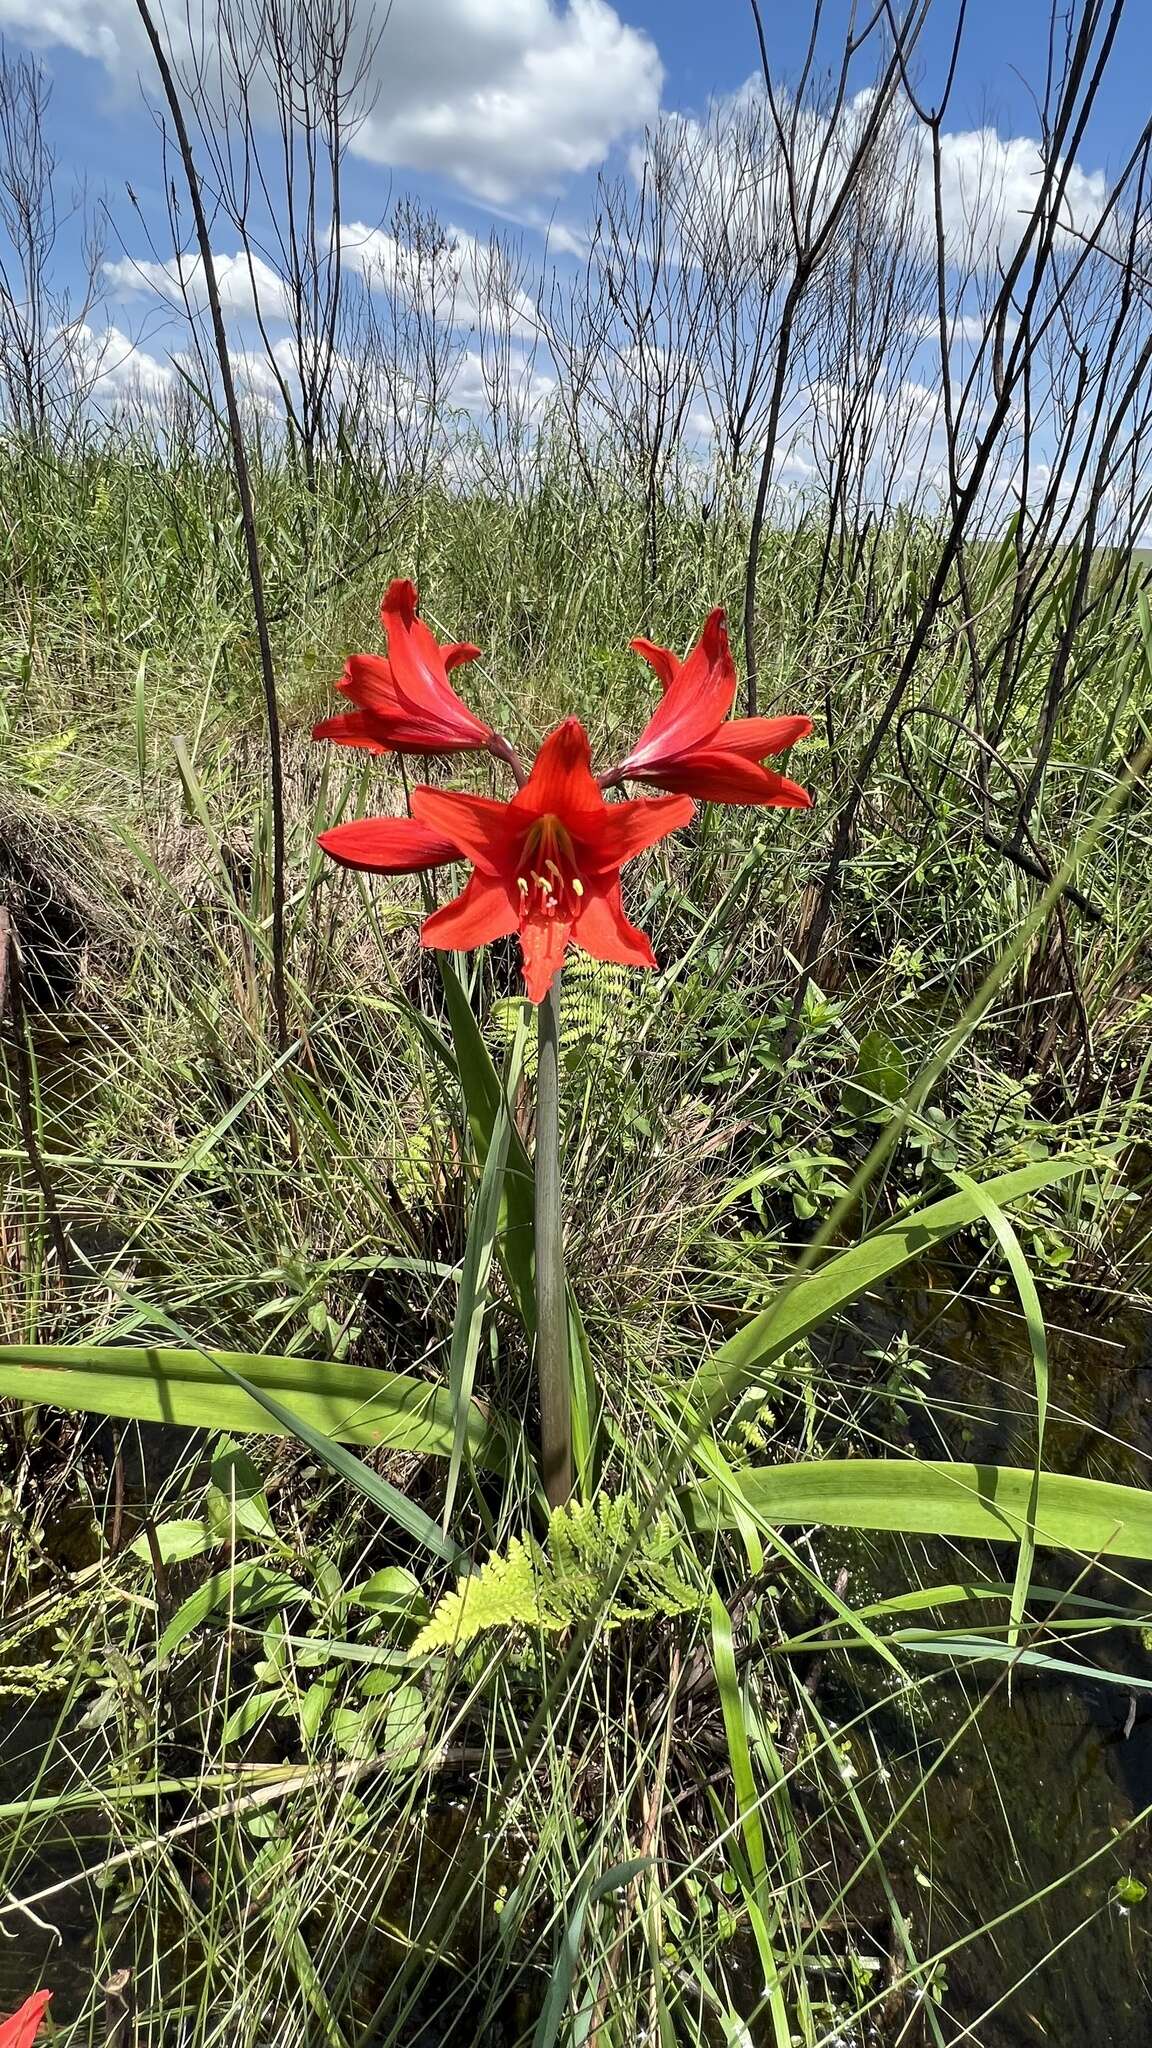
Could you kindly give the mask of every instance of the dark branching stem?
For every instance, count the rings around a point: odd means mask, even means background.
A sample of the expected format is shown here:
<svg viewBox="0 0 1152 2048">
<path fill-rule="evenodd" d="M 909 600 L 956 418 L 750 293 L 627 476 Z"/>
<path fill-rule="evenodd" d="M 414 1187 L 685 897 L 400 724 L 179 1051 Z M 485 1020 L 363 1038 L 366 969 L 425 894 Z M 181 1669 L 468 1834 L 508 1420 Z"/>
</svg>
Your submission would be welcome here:
<svg viewBox="0 0 1152 2048">
<path fill-rule="evenodd" d="M 541 1471 L 550 1508 L 562 1506 L 570 1499 L 573 1488 L 571 1398 L 568 1318 L 564 1257 L 559 1138 L 560 975 L 538 1009 L 538 1053 L 535 1165 L 535 1256 L 537 1327 L 537 1370 L 541 1415 Z"/>
<path fill-rule="evenodd" d="M 146 0 L 137 0 L 137 7 L 156 65 L 176 136 L 192 207 L 227 415 L 233 469 L 241 513 L 247 567 L 259 648 L 269 750 L 272 839 L 272 988 L 278 1048 L 283 1051 L 288 1044 L 284 920 L 285 884 L 285 832 L 281 740 L 275 681 L 249 467 L 201 188 L 188 130 L 171 65 Z"/>
</svg>

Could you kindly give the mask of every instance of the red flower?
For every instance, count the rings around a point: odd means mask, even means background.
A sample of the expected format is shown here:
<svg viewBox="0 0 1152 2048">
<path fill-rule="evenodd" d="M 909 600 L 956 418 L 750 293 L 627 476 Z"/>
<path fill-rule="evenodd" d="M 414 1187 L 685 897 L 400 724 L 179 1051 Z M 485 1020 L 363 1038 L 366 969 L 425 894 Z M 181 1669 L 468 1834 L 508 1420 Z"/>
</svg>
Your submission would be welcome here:
<svg viewBox="0 0 1152 2048">
<path fill-rule="evenodd" d="M 547 994 L 570 942 L 599 959 L 648 969 L 657 965 L 648 938 L 628 922 L 622 910 L 620 870 L 630 858 L 691 820 L 695 807 L 686 795 L 606 804 L 591 771 L 589 743 L 580 721 L 569 717 L 545 739 L 525 786 L 508 802 L 419 786 L 412 791 L 413 820 L 366 820 L 334 828 L 320 836 L 321 847 L 342 864 L 383 872 L 402 872 L 465 857 L 474 870 L 461 895 L 425 920 L 421 942 L 430 947 L 466 949 L 512 933 L 519 933 L 527 995 L 537 1004 Z"/>
<path fill-rule="evenodd" d="M 381 619 L 388 640 L 389 658 L 363 654 L 349 656 L 343 675 L 335 686 L 357 708 L 318 722 L 311 735 L 378 755 L 390 752 L 438 753 L 488 748 L 494 734 L 457 696 L 447 680 L 450 669 L 476 658 L 480 650 L 466 643 L 440 645 L 416 613 L 418 594 L 413 582 L 399 580 L 391 582 L 381 605 Z"/>
<path fill-rule="evenodd" d="M 39 1991 L 28 1997 L 16 2012 L 0 2023 L 0 2048 L 31 2048 L 47 2007 L 53 1995 L 51 1991 Z"/>
<path fill-rule="evenodd" d="M 643 638 L 630 643 L 653 667 L 663 690 L 662 701 L 635 746 L 604 781 L 608 784 L 630 779 L 708 800 L 740 805 L 756 804 L 806 808 L 812 800 L 801 786 L 761 766 L 765 758 L 789 748 L 812 731 L 811 721 L 805 716 L 727 720 L 738 682 L 729 647 L 724 610 L 711 611 L 697 645 L 682 664 L 671 651 Z"/>
</svg>

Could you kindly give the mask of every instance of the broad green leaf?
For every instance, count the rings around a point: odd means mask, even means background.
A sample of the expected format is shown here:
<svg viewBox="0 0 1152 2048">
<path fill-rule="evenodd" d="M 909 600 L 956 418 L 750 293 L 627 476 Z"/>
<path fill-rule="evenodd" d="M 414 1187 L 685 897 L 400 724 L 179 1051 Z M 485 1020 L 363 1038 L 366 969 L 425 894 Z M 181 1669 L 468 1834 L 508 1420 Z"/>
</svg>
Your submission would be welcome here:
<svg viewBox="0 0 1152 2048">
<path fill-rule="evenodd" d="M 1046 1330 L 1037 1288 L 1018 1237 L 1009 1219 L 991 1196 L 958 1170 L 952 1175 L 959 1187 L 977 1200 L 998 1241 L 1011 1272 L 1025 1320 L 1032 1358 L 1037 1413 L 1032 1492 L 1028 1525 L 1022 1533 L 1010 1615 L 1009 1643 L 1017 1643 L 1028 1595 L 1034 1559 L 1035 1543 L 1033 1524 L 1040 1483 L 1049 1389 L 1049 1368 Z"/>
<path fill-rule="evenodd" d="M 271 1415 L 261 1401 L 225 1377 L 228 1368 L 245 1376 L 253 1388 L 274 1396 L 296 1419 L 328 1437 L 369 1448 L 387 1448 L 445 1457 L 452 1451 L 454 1418 L 448 1392 L 414 1376 L 307 1358 L 156 1347 L 151 1349 L 78 1344 L 0 1346 L 0 1396 L 133 1420 L 238 1432 L 292 1434 L 292 1425 Z M 507 1460 L 500 1438 L 473 1408 L 468 1423 L 469 1454 L 482 1466 L 499 1469 Z"/>
<path fill-rule="evenodd" d="M 979 1637 L 917 1635 L 910 1632 L 899 1632 L 901 1647 L 919 1654 L 942 1657 L 961 1662 L 990 1661 L 1043 1670 L 1056 1675 L 1114 1685 L 1129 1693 L 1136 1691 L 1152 1692 L 1152 1679 L 1127 1671 L 1119 1671 L 1085 1661 L 1056 1657 L 1047 1651 Z"/>
<path fill-rule="evenodd" d="M 275 1688 L 249 1694 L 226 1720 L 221 1736 L 222 1747 L 226 1747 L 249 1733 L 267 1717 L 284 1707 L 285 1695 L 281 1689 Z"/>
<path fill-rule="evenodd" d="M 892 1106 L 906 1094 L 909 1081 L 907 1063 L 901 1050 L 881 1028 L 868 1031 L 861 1041 L 854 1073 L 844 1088 L 844 1105 L 850 1114 L 860 1119 L 884 1117 L 886 1105 Z"/>
<path fill-rule="evenodd" d="M 1030 1522 L 1035 1474 L 1029 1469 L 945 1461 L 861 1458 L 824 1460 L 750 1469 L 738 1476 L 742 1507 L 767 1527 L 798 1524 L 1019 1543 Z M 1065 1549 L 1090 1556 L 1111 1555 L 1152 1560 L 1152 1491 L 1079 1476 L 1043 1473 L 1036 1493 L 1034 1524 L 1036 1546 Z M 698 1530 L 733 1525 L 733 1509 L 713 1482 L 703 1482 L 683 1498 L 688 1521 Z"/>
<path fill-rule="evenodd" d="M 254 1560 L 241 1562 L 210 1576 L 183 1602 L 170 1619 L 157 1645 L 156 1662 L 160 1664 L 217 1609 L 225 1608 L 233 1615 L 247 1615 L 266 1607 L 304 1599 L 306 1595 L 298 1584 L 284 1573 L 269 1571 Z"/>
<path fill-rule="evenodd" d="M 424 1617 L 427 1613 L 427 1605 L 421 1587 L 411 1572 L 402 1567 L 384 1567 L 348 1590 L 342 1596 L 347 1605 L 364 1607 L 371 1611 L 399 1617 L 414 1616 Z"/>
<path fill-rule="evenodd" d="M 780 1289 L 767 1308 L 726 1343 L 702 1367 L 693 1390 L 713 1417 L 737 1396 L 746 1382 L 815 1328 L 904 1265 L 932 1249 L 986 1213 L 976 1193 L 962 1192 L 904 1215 Z M 1097 1164 L 1091 1156 L 1068 1155 L 1004 1173 L 983 1184 L 983 1194 L 1001 1207 Z"/>
<path fill-rule="evenodd" d="M 219 1541 L 203 1520 L 171 1520 L 155 1527 L 152 1534 L 162 1565 L 185 1561 L 201 1555 Z M 141 1532 L 128 1547 L 129 1553 L 149 1565 L 153 1564 L 153 1552 L 147 1533 Z"/>
<path fill-rule="evenodd" d="M 211 1460 L 211 1482 L 205 1494 L 205 1512 L 217 1539 L 233 1540 L 238 1533 L 252 1538 L 278 1540 L 261 1476 L 247 1453 L 225 1436 Z"/>
<path fill-rule="evenodd" d="M 425 1715 L 423 1695 L 416 1685 L 409 1683 L 400 1685 L 392 1691 L 385 1715 L 382 1746 L 393 1769 L 412 1769 L 418 1761 L 425 1730 Z"/>
<path fill-rule="evenodd" d="M 760 1798 L 755 1781 L 748 1738 L 749 1719 L 741 1693 L 733 1644 L 731 1616 L 713 1585 L 710 1596 L 712 1660 L 720 1700 L 746 1868 L 738 1872 L 764 1978 L 766 1994 L 777 2048 L 790 2048 L 792 2037 L 773 1937 L 778 1925 L 778 1913 L 774 1908 Z"/>
<path fill-rule="evenodd" d="M 325 1716 L 332 1702 L 339 1683 L 339 1672 L 333 1669 L 326 1672 L 306 1689 L 299 1702 L 299 1718 L 302 1736 L 305 1742 L 310 1745 L 315 1743 Z"/>
</svg>

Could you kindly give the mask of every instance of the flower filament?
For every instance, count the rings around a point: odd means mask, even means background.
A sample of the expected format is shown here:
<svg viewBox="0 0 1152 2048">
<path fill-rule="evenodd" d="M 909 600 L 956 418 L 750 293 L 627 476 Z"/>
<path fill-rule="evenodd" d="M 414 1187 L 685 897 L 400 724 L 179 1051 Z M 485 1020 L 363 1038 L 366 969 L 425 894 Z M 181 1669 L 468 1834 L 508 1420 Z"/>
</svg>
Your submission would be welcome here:
<svg viewBox="0 0 1152 2048">
<path fill-rule="evenodd" d="M 518 864 L 517 885 L 521 899 L 521 916 L 574 919 L 586 887 L 576 869 L 574 847 L 570 833 L 556 816 L 547 814 L 534 821 L 521 847 Z"/>
</svg>

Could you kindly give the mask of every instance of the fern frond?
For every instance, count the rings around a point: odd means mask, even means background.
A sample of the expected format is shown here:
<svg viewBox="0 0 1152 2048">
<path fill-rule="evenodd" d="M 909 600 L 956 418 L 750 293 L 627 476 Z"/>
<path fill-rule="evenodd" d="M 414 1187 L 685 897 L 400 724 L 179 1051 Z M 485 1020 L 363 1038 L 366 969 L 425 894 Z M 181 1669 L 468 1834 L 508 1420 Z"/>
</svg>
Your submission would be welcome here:
<svg viewBox="0 0 1152 2048">
<path fill-rule="evenodd" d="M 443 1597 L 412 1647 L 420 1655 L 443 1649 L 465 1650 L 485 1631 L 499 1627 L 534 1634 L 559 1632 L 580 1621 L 598 1620 L 606 1628 L 697 1611 L 704 1596 L 681 1575 L 675 1562 L 678 1547 L 675 1526 L 664 1517 L 641 1527 L 641 1510 L 632 1499 L 601 1497 L 590 1506 L 575 1504 L 552 1511 L 544 1548 L 530 1534 L 512 1538 L 504 1554 L 494 1553 L 482 1567 Z"/>
</svg>

